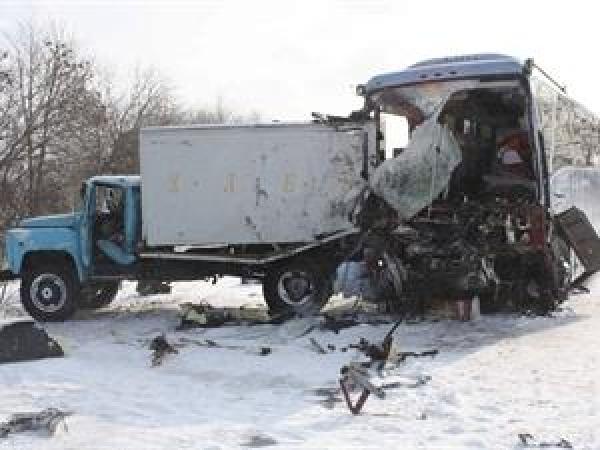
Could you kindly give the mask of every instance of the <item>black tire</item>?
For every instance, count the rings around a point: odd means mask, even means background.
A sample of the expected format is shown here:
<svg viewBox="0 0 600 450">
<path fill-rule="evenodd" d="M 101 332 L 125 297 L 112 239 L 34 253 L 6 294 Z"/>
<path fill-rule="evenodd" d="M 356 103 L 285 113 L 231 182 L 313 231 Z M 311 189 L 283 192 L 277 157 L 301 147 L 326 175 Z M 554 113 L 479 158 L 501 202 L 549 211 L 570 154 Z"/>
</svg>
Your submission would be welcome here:
<svg viewBox="0 0 600 450">
<path fill-rule="evenodd" d="M 107 306 L 115 299 L 120 287 L 120 282 L 106 282 L 104 283 L 95 283 L 84 286 L 81 290 L 79 307 L 87 309 L 99 309 Z"/>
<path fill-rule="evenodd" d="M 71 266 L 60 263 L 42 263 L 31 268 L 23 275 L 20 289 L 21 301 L 24 308 L 33 318 L 39 321 L 63 321 L 69 319 L 77 310 L 80 287 L 78 278 Z"/>
<path fill-rule="evenodd" d="M 318 313 L 328 301 L 332 294 L 332 281 L 327 271 L 309 262 L 298 262 L 276 267 L 270 270 L 263 281 L 263 295 L 271 313 L 278 314 L 285 314 L 310 315 Z"/>
</svg>

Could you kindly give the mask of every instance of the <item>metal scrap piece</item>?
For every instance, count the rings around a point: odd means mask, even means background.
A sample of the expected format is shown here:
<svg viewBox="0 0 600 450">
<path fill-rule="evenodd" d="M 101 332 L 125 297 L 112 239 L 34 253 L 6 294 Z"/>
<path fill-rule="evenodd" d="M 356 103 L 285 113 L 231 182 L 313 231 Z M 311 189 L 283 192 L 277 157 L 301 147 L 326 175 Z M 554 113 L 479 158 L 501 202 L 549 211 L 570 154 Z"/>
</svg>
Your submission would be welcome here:
<svg viewBox="0 0 600 450">
<path fill-rule="evenodd" d="M 45 430 L 51 435 L 55 433 L 59 425 L 64 423 L 65 418 L 73 413 L 59 410 L 55 408 L 47 408 L 38 413 L 23 413 L 13 414 L 6 422 L 0 423 L 0 438 L 4 438 L 13 433 L 32 431 Z"/>
<path fill-rule="evenodd" d="M 316 351 L 320 354 L 326 354 L 328 353 L 324 348 L 316 339 L 311 337 L 310 340 L 310 342 Z"/>
<path fill-rule="evenodd" d="M 156 337 L 152 340 L 150 344 L 150 348 L 153 352 L 151 366 L 154 367 L 161 365 L 163 361 L 167 354 L 177 354 L 178 350 L 172 345 L 168 342 L 164 334 Z"/>
<path fill-rule="evenodd" d="M 518 435 L 521 445 L 527 448 L 555 448 L 572 449 L 573 447 L 571 443 L 567 440 L 563 438 L 556 442 L 552 442 L 538 441 L 532 434 L 528 433 L 522 433 Z"/>
<path fill-rule="evenodd" d="M 341 368 L 342 377 L 339 381 L 339 383 L 347 405 L 350 411 L 355 415 L 359 414 L 370 394 L 372 393 L 381 399 L 385 399 L 385 393 L 381 387 L 376 386 L 370 382 L 367 371 L 362 367 L 352 364 Z M 352 385 L 357 386 L 363 389 L 356 403 L 353 404 L 349 394 L 350 386 Z"/>
</svg>

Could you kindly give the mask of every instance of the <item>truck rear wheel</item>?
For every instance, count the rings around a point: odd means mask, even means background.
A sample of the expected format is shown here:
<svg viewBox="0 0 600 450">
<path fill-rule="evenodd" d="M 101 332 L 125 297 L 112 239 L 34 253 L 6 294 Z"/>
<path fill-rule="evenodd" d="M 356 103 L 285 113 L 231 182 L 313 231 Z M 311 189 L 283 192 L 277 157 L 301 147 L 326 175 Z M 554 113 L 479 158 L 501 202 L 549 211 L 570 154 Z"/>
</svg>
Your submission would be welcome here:
<svg viewBox="0 0 600 450">
<path fill-rule="evenodd" d="M 115 299 L 120 287 L 120 282 L 106 282 L 104 283 L 94 283 L 86 286 L 81 289 L 80 300 L 80 307 L 88 309 L 99 309 L 109 305 Z"/>
<path fill-rule="evenodd" d="M 33 267 L 26 272 L 22 278 L 20 292 L 22 305 L 33 318 L 39 321 L 63 321 L 69 318 L 75 313 L 80 289 L 78 278 L 71 267 L 63 264 L 53 263 L 45 263 Z"/>
<path fill-rule="evenodd" d="M 277 314 L 286 313 L 294 313 L 300 315 L 317 314 L 327 302 L 332 293 L 332 282 L 318 265 L 305 262 L 278 267 L 268 272 L 263 282 L 263 294 L 270 311 Z"/>
</svg>

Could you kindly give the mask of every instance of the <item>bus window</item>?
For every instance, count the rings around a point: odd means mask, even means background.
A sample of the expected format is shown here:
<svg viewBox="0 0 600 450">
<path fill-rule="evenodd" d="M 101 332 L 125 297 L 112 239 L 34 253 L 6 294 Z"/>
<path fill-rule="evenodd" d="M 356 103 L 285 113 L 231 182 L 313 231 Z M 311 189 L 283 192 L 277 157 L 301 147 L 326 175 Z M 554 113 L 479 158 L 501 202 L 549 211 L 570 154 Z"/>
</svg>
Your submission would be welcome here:
<svg viewBox="0 0 600 450">
<path fill-rule="evenodd" d="M 389 159 L 395 157 L 402 152 L 409 142 L 409 126 L 406 117 L 387 113 L 381 113 L 381 119 L 384 141 L 385 159 Z"/>
</svg>

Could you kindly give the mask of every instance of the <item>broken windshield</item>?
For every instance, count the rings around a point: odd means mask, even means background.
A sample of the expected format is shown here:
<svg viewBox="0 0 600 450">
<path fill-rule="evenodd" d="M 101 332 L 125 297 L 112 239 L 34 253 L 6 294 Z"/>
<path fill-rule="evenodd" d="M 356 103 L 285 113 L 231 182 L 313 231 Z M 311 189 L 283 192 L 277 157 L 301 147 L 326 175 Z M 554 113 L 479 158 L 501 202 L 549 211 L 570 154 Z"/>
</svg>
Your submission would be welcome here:
<svg viewBox="0 0 600 450">
<path fill-rule="evenodd" d="M 370 97 L 373 104 L 380 108 L 381 112 L 405 116 L 408 120 L 412 128 L 417 125 L 433 114 L 439 107 L 445 103 L 452 93 L 463 90 L 472 89 L 479 83 L 474 80 L 461 80 L 459 81 L 434 82 L 415 85 L 387 88 L 377 92 Z"/>
<path fill-rule="evenodd" d="M 492 183 L 493 176 L 525 178 L 527 186 L 533 174 L 531 154 L 528 142 L 528 124 L 524 91 L 518 80 L 487 82 L 476 80 L 458 80 L 387 88 L 373 94 L 370 99 L 379 116 L 380 154 L 386 155 L 385 161 L 378 167 L 370 181 L 371 189 L 397 211 L 401 218 L 408 219 L 433 202 L 439 195 L 473 196 Z M 511 151 L 501 164 L 497 162 L 507 139 L 517 141 L 523 149 Z M 398 127 L 404 126 L 404 131 L 398 133 Z M 507 175 L 507 168 L 513 172 Z"/>
</svg>

